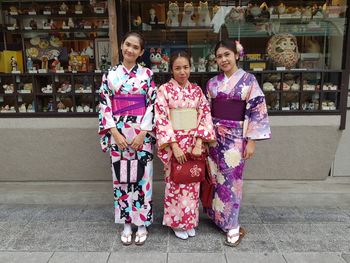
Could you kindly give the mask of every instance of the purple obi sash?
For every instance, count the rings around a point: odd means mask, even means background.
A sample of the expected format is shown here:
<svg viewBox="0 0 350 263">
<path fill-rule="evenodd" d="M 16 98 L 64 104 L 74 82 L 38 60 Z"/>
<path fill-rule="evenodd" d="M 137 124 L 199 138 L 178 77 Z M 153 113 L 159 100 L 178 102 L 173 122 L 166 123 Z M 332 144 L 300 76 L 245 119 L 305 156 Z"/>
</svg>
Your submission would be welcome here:
<svg viewBox="0 0 350 263">
<path fill-rule="evenodd" d="M 127 116 L 125 115 L 134 116 L 143 116 L 145 112 L 146 104 L 146 99 L 145 95 L 139 94 L 121 94 L 117 95 L 113 95 L 111 98 L 112 107 L 112 111 L 114 115 L 118 115 Z"/>
<path fill-rule="evenodd" d="M 215 98 L 213 99 L 212 100 L 212 105 L 211 112 L 213 117 L 220 119 L 238 121 L 244 121 L 246 105 L 246 101 L 239 100 L 233 99 L 219 98 Z"/>
</svg>

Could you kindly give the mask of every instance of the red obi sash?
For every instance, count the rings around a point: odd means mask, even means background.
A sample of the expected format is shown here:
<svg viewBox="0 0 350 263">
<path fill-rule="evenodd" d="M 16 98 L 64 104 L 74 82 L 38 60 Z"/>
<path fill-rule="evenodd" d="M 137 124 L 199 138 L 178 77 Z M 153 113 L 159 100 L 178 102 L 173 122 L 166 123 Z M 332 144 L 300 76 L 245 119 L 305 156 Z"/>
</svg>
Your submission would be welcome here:
<svg viewBox="0 0 350 263">
<path fill-rule="evenodd" d="M 121 94 L 117 95 L 113 95 L 111 98 L 112 107 L 112 111 L 114 115 L 118 115 L 127 116 L 125 115 L 134 116 L 143 116 L 145 112 L 146 106 L 146 99 L 145 95 L 139 94 Z"/>
<path fill-rule="evenodd" d="M 238 121 L 244 121 L 246 105 L 246 101 L 239 100 L 233 99 L 219 98 L 215 98 L 213 99 L 212 100 L 212 105 L 211 112 L 213 117 L 220 119 Z"/>
</svg>

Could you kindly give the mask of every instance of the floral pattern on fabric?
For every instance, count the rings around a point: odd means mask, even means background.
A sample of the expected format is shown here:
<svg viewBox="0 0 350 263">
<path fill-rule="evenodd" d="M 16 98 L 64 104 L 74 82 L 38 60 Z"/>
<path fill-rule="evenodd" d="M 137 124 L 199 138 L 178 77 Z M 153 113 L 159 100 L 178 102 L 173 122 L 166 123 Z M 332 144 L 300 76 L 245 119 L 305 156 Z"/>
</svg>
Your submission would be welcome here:
<svg viewBox="0 0 350 263">
<path fill-rule="evenodd" d="M 111 165 L 113 180 L 115 211 L 115 223 L 133 223 L 136 225 L 150 225 L 152 221 L 152 189 L 153 167 L 153 146 L 155 139 L 152 135 L 154 127 L 154 106 L 156 98 L 156 88 L 152 78 L 152 71 L 137 64 L 129 72 L 121 63 L 108 71 L 108 73 L 103 75 L 102 83 L 100 88 L 99 121 L 99 131 L 101 147 L 104 152 L 109 152 L 111 159 L 111 164 L 121 159 L 128 160 L 137 159 L 146 164 L 145 174 L 143 178 L 137 185 L 127 184 L 122 184 L 117 181 L 113 165 Z M 146 110 L 144 116 L 127 116 L 113 115 L 110 96 L 119 94 L 141 94 L 146 95 Z M 131 143 L 134 137 L 142 130 L 148 131 L 141 150 L 135 151 L 129 147 L 122 151 L 118 148 L 110 131 L 111 127 L 116 127 L 119 132 L 125 137 L 128 143 Z"/>
<path fill-rule="evenodd" d="M 207 84 L 207 90 L 209 102 L 216 97 L 244 100 L 246 101 L 246 108 L 244 121 L 222 120 L 224 119 L 213 118 L 215 133 L 216 131 L 217 143 L 209 148 L 209 158 L 211 173 L 216 179 L 217 183 L 211 209 L 206 209 L 207 214 L 222 230 L 226 231 L 239 226 L 239 214 L 242 198 L 243 178 L 243 174 L 245 162 L 243 156 L 246 144 L 248 139 L 256 140 L 267 139 L 271 137 L 266 105 L 264 95 L 259 86 L 254 76 L 240 69 L 225 83 L 225 78 L 223 73 L 216 76 L 209 80 Z"/>
<path fill-rule="evenodd" d="M 182 87 L 173 79 L 160 87 L 157 92 L 157 100 L 155 109 L 156 115 L 156 129 L 158 149 L 158 156 L 164 164 L 165 178 L 166 185 L 165 190 L 163 224 L 167 226 L 186 230 L 194 228 L 198 225 L 198 219 L 199 191 L 200 183 L 180 184 L 173 183 L 170 178 L 171 160 L 173 156 L 170 143 L 177 142 L 180 148 L 185 152 L 191 152 L 195 142 L 195 137 L 200 137 L 205 142 L 210 142 L 215 140 L 213 126 L 208 102 L 199 86 L 188 82 L 185 87 Z M 193 108 L 197 109 L 197 120 L 198 128 L 189 130 L 174 130 L 171 124 L 169 116 L 170 114 L 170 109 L 177 109 L 179 108 Z M 204 145 L 201 151 L 205 152 Z"/>
</svg>

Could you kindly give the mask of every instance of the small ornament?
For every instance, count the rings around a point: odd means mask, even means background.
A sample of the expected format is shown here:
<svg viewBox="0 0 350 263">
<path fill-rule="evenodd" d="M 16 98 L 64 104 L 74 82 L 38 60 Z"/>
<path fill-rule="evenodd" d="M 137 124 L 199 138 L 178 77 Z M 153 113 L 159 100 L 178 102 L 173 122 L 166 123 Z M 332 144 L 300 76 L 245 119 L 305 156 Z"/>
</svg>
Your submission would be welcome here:
<svg viewBox="0 0 350 263">
<path fill-rule="evenodd" d="M 12 71 L 17 71 L 17 63 L 16 58 L 12 56 L 10 60 L 10 64 L 12 69 Z"/>
<path fill-rule="evenodd" d="M 205 2 L 199 1 L 198 14 L 199 15 L 198 22 L 198 26 L 202 26 L 209 27 L 210 25 L 211 20 L 208 6 L 208 2 L 206 0 Z"/>
<path fill-rule="evenodd" d="M 29 56 L 27 59 L 27 63 L 26 66 L 27 64 L 27 69 L 28 71 L 32 71 L 33 69 L 33 62 L 31 58 Z"/>
<path fill-rule="evenodd" d="M 61 69 L 61 64 L 59 60 L 58 61 L 58 57 L 54 57 L 54 59 L 52 63 L 51 64 L 51 70 L 55 72 L 56 72 Z"/>
<path fill-rule="evenodd" d="M 158 19 L 156 15 L 156 10 L 153 8 L 152 7 L 149 11 L 150 18 L 149 19 L 149 24 L 157 25 L 158 23 Z"/>
<path fill-rule="evenodd" d="M 178 2 L 169 2 L 169 6 L 167 14 L 167 22 L 166 24 L 171 27 L 178 27 L 179 25 L 179 17 L 178 19 L 179 13 L 179 7 L 177 3 Z"/>
<path fill-rule="evenodd" d="M 181 26 L 186 27 L 191 27 L 195 26 L 195 22 L 193 20 L 194 11 L 194 7 L 192 2 L 188 3 L 185 3 L 184 6 L 184 10 L 182 19 L 181 24 Z"/>
<path fill-rule="evenodd" d="M 29 26 L 34 30 L 38 29 L 37 28 L 37 22 L 33 19 L 31 20 L 30 21 Z"/>
<path fill-rule="evenodd" d="M 60 7 L 60 9 L 59 7 L 60 11 L 65 12 L 67 12 L 69 9 L 67 5 L 63 2 Z"/>
</svg>

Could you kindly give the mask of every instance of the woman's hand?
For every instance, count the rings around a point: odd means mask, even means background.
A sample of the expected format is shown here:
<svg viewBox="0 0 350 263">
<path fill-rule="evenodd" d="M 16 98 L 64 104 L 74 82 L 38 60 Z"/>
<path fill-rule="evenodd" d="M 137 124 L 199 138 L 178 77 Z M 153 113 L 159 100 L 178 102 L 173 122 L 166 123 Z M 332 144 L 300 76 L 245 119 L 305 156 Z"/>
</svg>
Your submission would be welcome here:
<svg viewBox="0 0 350 263">
<path fill-rule="evenodd" d="M 128 144 L 125 137 L 121 134 L 119 132 L 116 128 L 112 127 L 114 128 L 111 128 L 110 130 L 115 141 L 117 145 L 120 150 L 124 150 L 128 145 Z"/>
<path fill-rule="evenodd" d="M 135 149 L 136 150 L 140 150 L 142 148 L 146 134 L 147 134 L 147 131 L 142 131 L 137 135 L 135 137 L 131 143 L 131 148 Z"/>
<path fill-rule="evenodd" d="M 196 157 L 199 157 L 202 153 L 202 140 L 199 138 L 197 138 L 196 141 L 196 143 L 192 150 L 192 155 Z"/>
<path fill-rule="evenodd" d="M 255 150 L 255 141 L 251 140 L 248 140 L 243 156 L 243 159 L 246 160 L 252 158 L 253 155 Z"/>
<path fill-rule="evenodd" d="M 187 160 L 185 154 L 178 145 L 177 143 L 172 143 L 171 145 L 174 156 L 179 163 L 182 164 L 186 162 Z"/>
</svg>

